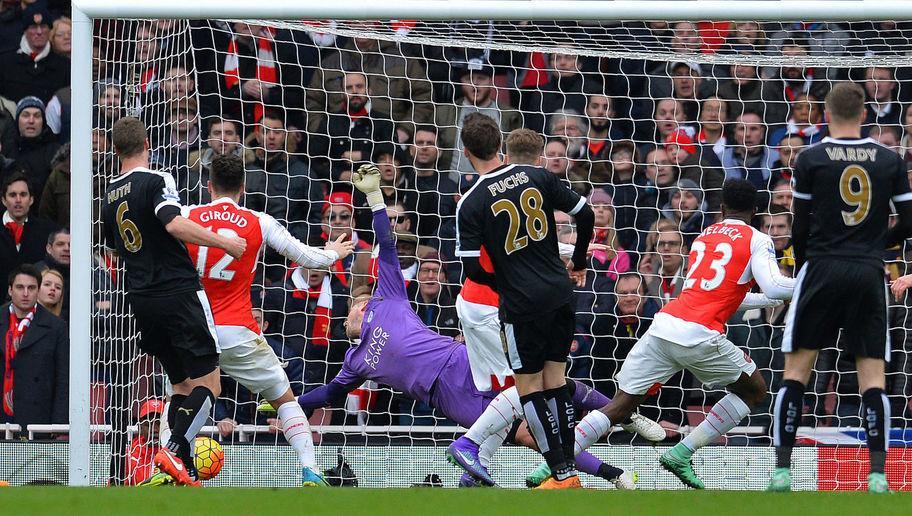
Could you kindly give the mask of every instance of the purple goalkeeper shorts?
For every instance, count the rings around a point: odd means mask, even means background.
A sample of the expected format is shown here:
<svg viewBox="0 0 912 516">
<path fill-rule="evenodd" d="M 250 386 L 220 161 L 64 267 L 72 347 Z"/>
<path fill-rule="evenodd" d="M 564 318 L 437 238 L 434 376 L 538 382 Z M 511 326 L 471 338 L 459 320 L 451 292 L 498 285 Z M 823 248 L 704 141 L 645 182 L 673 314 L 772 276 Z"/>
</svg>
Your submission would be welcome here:
<svg viewBox="0 0 912 516">
<path fill-rule="evenodd" d="M 431 405 L 440 411 L 444 416 L 462 426 L 468 428 L 477 420 L 491 401 L 499 393 L 492 391 L 478 391 L 474 383 L 465 346 L 461 346 L 455 350 L 442 370 L 435 383 L 434 390 L 431 400 Z"/>
</svg>

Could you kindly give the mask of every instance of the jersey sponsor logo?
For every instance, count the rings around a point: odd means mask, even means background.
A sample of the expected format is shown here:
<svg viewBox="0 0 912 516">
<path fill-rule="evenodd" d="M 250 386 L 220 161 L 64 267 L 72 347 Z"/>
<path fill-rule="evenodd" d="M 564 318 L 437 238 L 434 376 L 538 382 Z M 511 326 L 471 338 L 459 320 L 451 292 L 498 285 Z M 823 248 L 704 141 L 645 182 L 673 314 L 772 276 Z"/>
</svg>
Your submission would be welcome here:
<svg viewBox="0 0 912 516">
<path fill-rule="evenodd" d="M 498 181 L 492 183 L 487 186 L 491 194 L 495 196 L 521 185 L 528 183 L 530 180 L 525 172 L 518 172 Z"/>
<path fill-rule="evenodd" d="M 201 212 L 199 216 L 201 223 L 207 223 L 216 221 L 225 222 L 235 225 L 240 228 L 245 228 L 248 224 L 248 220 L 241 214 L 237 212 L 222 210 L 223 211 L 213 210 L 207 210 Z"/>
<path fill-rule="evenodd" d="M 850 147 L 834 146 L 832 147 L 826 147 L 825 149 L 830 159 L 834 161 L 871 162 L 876 162 L 878 149 L 874 148 L 860 148 Z"/>
<path fill-rule="evenodd" d="M 376 370 L 378 364 L 381 358 L 382 353 L 389 339 L 389 333 L 384 330 L 381 326 L 377 326 L 371 333 L 366 354 L 364 360 L 372 369 Z"/>
</svg>

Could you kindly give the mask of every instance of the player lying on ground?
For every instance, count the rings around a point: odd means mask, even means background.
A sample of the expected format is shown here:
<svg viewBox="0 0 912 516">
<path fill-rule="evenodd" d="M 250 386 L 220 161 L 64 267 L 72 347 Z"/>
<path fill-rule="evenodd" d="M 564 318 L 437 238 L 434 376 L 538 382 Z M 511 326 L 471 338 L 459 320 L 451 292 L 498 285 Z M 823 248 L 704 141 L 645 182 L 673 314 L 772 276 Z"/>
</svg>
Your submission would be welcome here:
<svg viewBox="0 0 912 516">
<path fill-rule="evenodd" d="M 327 243 L 324 250 L 308 246 L 295 238 L 271 216 L 237 206 L 244 191 L 244 167 L 242 159 L 235 155 L 222 155 L 213 159 L 208 187 L 213 203 L 183 209 L 183 213 L 189 219 L 220 235 L 240 237 L 248 243 L 243 255 L 236 259 L 218 249 L 194 245 L 187 246 L 191 259 L 196 265 L 211 306 L 221 349 L 219 363 L 220 369 L 253 393 L 265 399 L 276 409 L 281 428 L 287 441 L 297 453 L 302 467 L 302 481 L 305 486 L 326 485 L 316 467 L 310 424 L 291 391 L 290 384 L 278 358 L 266 341 L 252 315 L 251 291 L 258 258 L 265 245 L 304 268 L 327 268 L 338 260 L 345 258 L 353 252 L 353 243 L 342 241 L 345 236 Z"/>
<path fill-rule="evenodd" d="M 379 189 L 379 173 L 375 167 L 363 167 L 352 176 L 355 186 L 366 194 L 373 213 L 373 225 L 379 247 L 377 289 L 374 295 L 361 295 L 353 300 L 345 325 L 347 335 L 356 343 L 346 354 L 341 372 L 330 382 L 298 397 L 302 409 L 310 410 L 341 402 L 349 392 L 368 380 L 387 385 L 413 399 L 435 407 L 446 417 L 465 427 L 471 426 L 498 393 L 489 391 L 483 392 L 475 388 L 464 345 L 427 328 L 412 310 L 408 300 L 389 221 Z M 574 382 L 573 401 L 582 410 L 590 410 L 607 402 L 607 398 L 583 384 Z M 607 470 L 597 458 L 585 453 L 579 460 L 581 470 L 594 475 L 605 475 L 615 470 Z M 494 436 L 483 444 L 479 459 L 485 466 L 506 434 Z"/>
<path fill-rule="evenodd" d="M 756 189 L 749 181 L 732 179 L 724 182 L 722 209 L 724 220 L 709 227 L 693 242 L 688 260 L 689 267 L 681 295 L 662 308 L 647 332 L 632 348 L 616 377 L 619 389 L 615 398 L 602 409 L 590 412 L 580 423 L 576 442 L 577 450 L 586 449 L 608 431 L 612 421 L 624 421 L 653 387 L 658 386 L 683 369 L 691 371 L 702 383 L 713 386 L 725 386 L 730 392 L 715 404 L 702 423 L 670 450 L 660 457 L 660 464 L 691 488 L 703 489 L 704 485 L 693 469 L 691 457 L 696 450 L 717 440 L 750 413 L 750 407 L 762 402 L 768 388 L 751 358 L 725 337 L 725 324 L 737 310 L 777 306 L 792 296 L 795 280 L 780 273 L 771 238 L 748 225 L 756 212 Z M 749 292 L 755 281 L 764 294 Z"/>
<path fill-rule="evenodd" d="M 829 137 L 798 155 L 794 178 L 794 216 L 793 237 L 796 265 L 799 269 L 794 301 L 789 308 L 782 344 L 785 359 L 784 382 L 776 396 L 773 431 L 776 450 L 776 467 L 768 487 L 769 491 L 788 491 L 791 487 L 790 463 L 791 453 L 802 416 L 804 392 L 820 349 L 838 345 L 855 359 L 870 461 L 868 491 L 878 493 L 890 492 L 884 470 L 890 431 L 890 405 L 885 392 L 885 361 L 890 360 L 890 344 L 884 276 L 884 249 L 903 242 L 912 229 L 912 201 L 905 162 L 898 154 L 871 139 L 861 139 L 861 128 L 866 116 L 864 89 L 854 83 L 839 83 L 832 89 L 825 100 Z M 888 230 L 892 202 L 899 216 L 898 224 Z"/>
</svg>

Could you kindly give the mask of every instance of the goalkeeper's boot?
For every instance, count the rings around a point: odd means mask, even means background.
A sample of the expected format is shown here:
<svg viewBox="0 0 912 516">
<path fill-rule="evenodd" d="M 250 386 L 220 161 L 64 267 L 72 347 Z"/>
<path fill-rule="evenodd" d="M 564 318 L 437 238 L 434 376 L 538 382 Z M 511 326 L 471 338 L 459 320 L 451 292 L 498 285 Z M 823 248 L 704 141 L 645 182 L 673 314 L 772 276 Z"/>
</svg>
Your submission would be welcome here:
<svg viewBox="0 0 912 516">
<path fill-rule="evenodd" d="M 663 427 L 658 423 L 637 413 L 632 413 L 628 422 L 619 425 L 627 432 L 635 433 L 652 442 L 658 442 L 663 441 L 666 437 L 666 433 Z"/>
<path fill-rule="evenodd" d="M 154 457 L 154 462 L 161 472 L 165 473 L 171 476 L 176 484 L 195 487 L 203 487 L 199 480 L 192 477 L 184 463 L 177 455 L 167 448 L 161 448 Z"/>
<path fill-rule="evenodd" d="M 160 471 L 156 471 L 152 476 L 136 485 L 144 487 L 151 487 L 169 485 L 174 485 L 174 480 L 171 476 L 166 473 Z"/>
<path fill-rule="evenodd" d="M 791 491 L 791 477 L 790 468 L 784 467 L 786 468 L 776 468 L 773 472 L 766 490 L 770 492 L 787 492 Z"/>
<path fill-rule="evenodd" d="M 868 492 L 873 493 L 890 493 L 890 488 L 884 473 L 871 472 L 868 476 Z"/>
<path fill-rule="evenodd" d="M 705 487 L 703 482 L 696 474 L 693 468 L 692 461 L 690 456 L 683 456 L 674 448 L 663 454 L 659 459 L 659 461 L 663 468 L 673 474 L 687 486 L 696 489 L 704 489 Z"/>
<path fill-rule="evenodd" d="M 634 471 L 624 471 L 620 476 L 609 480 L 618 490 L 636 490 L 636 484 L 638 481 L 638 474 Z"/>
<path fill-rule="evenodd" d="M 539 466 L 526 477 L 525 483 L 528 488 L 533 488 L 537 487 L 547 480 L 551 475 L 551 471 L 546 461 L 542 461 Z"/>
<path fill-rule="evenodd" d="M 267 401 L 263 401 L 258 405 L 256 409 L 257 413 L 268 417 L 271 416 L 277 416 L 277 411 L 273 405 Z"/>
<path fill-rule="evenodd" d="M 302 487 L 328 487 L 328 484 L 321 474 L 308 467 L 302 467 Z"/>
<path fill-rule="evenodd" d="M 447 461 L 456 466 L 461 468 L 473 476 L 487 486 L 494 486 L 495 482 L 481 462 L 479 458 L 479 446 L 471 440 L 463 436 L 454 441 L 447 449 L 446 454 Z"/>
<path fill-rule="evenodd" d="M 552 476 L 546 480 L 540 485 L 532 489 L 535 490 L 551 490 L 574 489 L 583 489 L 578 475 L 572 476 L 562 480 L 558 480 Z"/>
<path fill-rule="evenodd" d="M 481 482 L 470 474 L 465 471 L 460 478 L 458 484 L 458 488 L 468 488 L 485 487 Z"/>
</svg>

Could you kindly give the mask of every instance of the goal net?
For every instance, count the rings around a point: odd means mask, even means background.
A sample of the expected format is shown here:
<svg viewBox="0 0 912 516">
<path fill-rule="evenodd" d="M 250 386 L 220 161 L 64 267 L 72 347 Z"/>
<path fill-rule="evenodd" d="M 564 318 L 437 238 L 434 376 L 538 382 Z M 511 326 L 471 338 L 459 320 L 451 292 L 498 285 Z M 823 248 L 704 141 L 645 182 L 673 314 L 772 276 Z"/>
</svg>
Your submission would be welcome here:
<svg viewBox="0 0 912 516">
<path fill-rule="evenodd" d="M 912 30 L 907 22 L 506 22 L 174 20 L 96 20 L 94 32 L 93 204 L 92 443 L 91 480 L 97 484 L 130 482 L 147 463 L 139 436 L 154 432 L 149 400 L 166 398 L 166 380 L 157 362 L 137 352 L 137 331 L 123 297 L 123 272 L 116 258 L 104 251 L 98 214 L 103 187 L 118 172 L 110 141 L 111 125 L 121 116 L 140 116 L 149 128 L 154 168 L 173 174 L 184 204 L 208 203 L 208 168 L 217 154 L 234 153 L 244 158 L 247 175 L 245 206 L 270 213 L 305 243 L 320 245 L 344 232 L 357 241 L 357 258 L 336 264 L 330 272 L 300 270 L 269 251 L 263 257 L 252 296 L 267 338 L 282 360 L 296 395 L 328 382 L 337 374 L 350 344 L 342 328 L 352 291 L 373 282 L 371 217 L 364 197 L 351 191 L 350 173 L 364 162 L 380 165 L 390 219 L 399 233 L 401 262 L 414 308 L 427 325 L 447 335 L 461 335 L 454 304 L 463 276 L 455 255 L 455 203 L 476 178 L 457 138 L 465 116 L 476 111 L 493 117 L 505 133 L 524 126 L 546 136 L 543 165 L 597 206 L 597 240 L 611 247 L 592 256 L 589 281 L 578 293 L 577 329 L 568 375 L 613 395 L 615 373 L 658 309 L 681 290 L 689 243 L 720 215 L 721 184 L 728 176 L 749 179 L 763 192 L 755 227 L 772 235 L 783 272 L 793 274 L 790 180 L 797 152 L 827 135 L 821 101 L 837 80 L 862 83 L 870 101 L 863 133 L 910 159 Z M 459 474 L 442 460 L 445 447 L 460 431 L 435 410 L 387 386 L 366 382 L 339 406 L 317 411 L 312 417 L 321 468 L 335 467 L 339 449 L 363 486 L 408 486 L 436 473 L 446 485 L 455 485 Z M 797 489 L 859 489 L 868 474 L 857 381 L 852 359 L 834 347 L 823 350 L 809 385 L 795 460 L 795 484 Z M 697 471 L 711 486 L 729 489 L 762 489 L 773 464 L 770 433 L 772 399 L 782 383 L 784 307 L 738 312 L 728 324 L 728 337 L 748 352 L 766 380 L 770 394 L 726 440 L 697 454 Z M 206 431 L 226 444 L 226 467 L 213 483 L 220 485 L 297 485 L 300 476 L 295 454 L 257 406 L 260 401 L 227 377 Z M 893 488 L 906 490 L 912 365 L 907 344 L 908 300 L 890 300 L 890 327 L 893 350 L 886 377 L 893 427 L 887 466 Z M 725 391 L 702 385 L 687 373 L 675 375 L 640 410 L 667 428 L 669 446 L 700 422 Z M 681 487 L 655 461 L 661 450 L 620 431 L 594 453 L 617 467 L 636 469 L 645 488 Z M 495 456 L 493 473 L 505 486 L 518 487 L 539 459 L 528 450 L 507 446 Z M 886 251 L 886 274 L 892 280 L 906 272 L 905 247 Z M 568 243 L 575 239 L 572 218 L 558 214 L 556 232 Z M 607 482 L 588 477 L 589 486 L 608 487 Z"/>
</svg>

